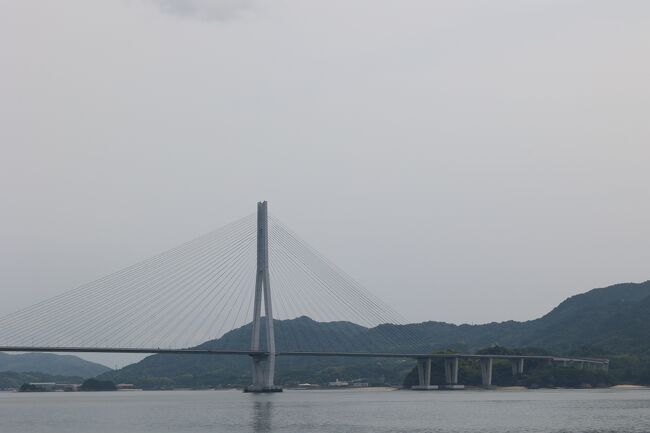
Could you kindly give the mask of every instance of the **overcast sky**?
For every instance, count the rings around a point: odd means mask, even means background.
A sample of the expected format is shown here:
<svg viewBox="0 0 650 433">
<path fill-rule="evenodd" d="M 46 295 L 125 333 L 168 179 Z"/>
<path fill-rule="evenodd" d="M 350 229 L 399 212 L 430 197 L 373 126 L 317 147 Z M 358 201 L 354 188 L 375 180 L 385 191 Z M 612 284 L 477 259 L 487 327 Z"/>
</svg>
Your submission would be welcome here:
<svg viewBox="0 0 650 433">
<path fill-rule="evenodd" d="M 650 279 L 650 2 L 581 0 L 133 0 L 91 1 L 0 0 L 0 315 L 5 314 L 124 267 L 255 211 L 257 200 L 269 200 L 271 212 L 410 321 L 486 322 L 539 317 L 568 296 L 599 286 Z"/>
</svg>

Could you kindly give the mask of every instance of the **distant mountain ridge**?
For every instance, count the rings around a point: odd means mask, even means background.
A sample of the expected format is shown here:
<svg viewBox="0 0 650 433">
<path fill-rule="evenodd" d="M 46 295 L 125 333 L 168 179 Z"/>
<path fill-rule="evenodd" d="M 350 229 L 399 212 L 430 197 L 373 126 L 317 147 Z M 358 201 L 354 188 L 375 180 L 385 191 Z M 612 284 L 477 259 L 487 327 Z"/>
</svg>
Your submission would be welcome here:
<svg viewBox="0 0 650 433">
<path fill-rule="evenodd" d="M 86 378 L 94 377 L 111 370 L 103 365 L 85 360 L 73 355 L 60 355 L 49 353 L 39 353 L 9 354 L 0 352 L 0 372 L 16 372 L 20 373 L 35 372 L 51 375 L 64 376 L 70 376 Z"/>
<path fill-rule="evenodd" d="M 581 346 L 591 346 L 609 354 L 632 353 L 639 355 L 650 355 L 650 280 L 643 283 L 625 283 L 592 290 L 588 292 L 570 297 L 540 319 L 536 329 L 529 339 L 534 344 L 562 351 L 575 351 Z"/>
<path fill-rule="evenodd" d="M 285 350 L 325 350 L 329 341 L 339 341 L 335 350 L 363 351 L 383 346 L 385 351 L 413 352 L 450 349 L 469 353 L 493 345 L 512 347 L 537 347 L 559 354 L 573 354 L 606 356 L 621 354 L 650 355 L 650 280 L 643 283 L 627 283 L 596 289 L 568 298 L 543 317 L 525 322 L 511 321 L 478 325 L 457 325 L 434 321 L 404 325 L 383 325 L 370 329 L 347 322 L 320 323 L 306 317 L 274 322 L 278 334 L 290 335 L 288 328 L 295 339 L 288 341 L 276 341 Z M 225 384 L 244 384 L 249 380 L 249 364 L 240 357 L 229 356 L 155 355 L 120 370 L 103 374 L 100 378 L 123 382 L 133 382 L 143 386 L 213 386 Z M 332 378 L 344 368 L 360 368 L 360 375 L 372 368 L 377 376 L 389 376 L 404 370 L 404 365 L 393 361 L 373 361 L 348 358 L 290 358 L 280 357 L 277 364 L 278 378 L 317 379 Z M 200 348 L 249 348 L 251 325 L 249 324 L 225 334 L 222 338 L 204 343 Z M 418 348 L 399 337 L 405 330 L 423 344 Z M 395 346 L 394 341 L 402 341 L 401 346 Z M 384 338 L 392 333 L 394 338 Z"/>
<path fill-rule="evenodd" d="M 650 280 L 642 283 L 626 283 L 595 289 L 568 298 L 548 313 L 540 318 L 524 322 L 511 321 L 478 325 L 454 325 L 438 322 L 426 322 L 413 325 L 423 338 L 433 339 L 441 346 L 473 351 L 494 344 L 512 347 L 523 346 L 544 348 L 562 354 L 578 353 L 585 348 L 605 354 L 633 353 L 639 355 L 650 355 L 650 287 Z"/>
</svg>

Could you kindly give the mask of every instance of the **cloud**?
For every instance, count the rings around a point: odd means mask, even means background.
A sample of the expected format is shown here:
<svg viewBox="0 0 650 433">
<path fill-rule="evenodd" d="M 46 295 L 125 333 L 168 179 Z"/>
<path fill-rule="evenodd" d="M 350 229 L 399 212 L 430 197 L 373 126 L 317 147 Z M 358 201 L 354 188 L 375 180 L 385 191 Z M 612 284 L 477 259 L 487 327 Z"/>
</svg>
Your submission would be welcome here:
<svg viewBox="0 0 650 433">
<path fill-rule="evenodd" d="M 215 20 L 224 20 L 232 18 L 251 6 L 254 0 L 151 0 L 158 5 L 163 13 L 184 17 L 194 17 L 210 21 Z"/>
</svg>

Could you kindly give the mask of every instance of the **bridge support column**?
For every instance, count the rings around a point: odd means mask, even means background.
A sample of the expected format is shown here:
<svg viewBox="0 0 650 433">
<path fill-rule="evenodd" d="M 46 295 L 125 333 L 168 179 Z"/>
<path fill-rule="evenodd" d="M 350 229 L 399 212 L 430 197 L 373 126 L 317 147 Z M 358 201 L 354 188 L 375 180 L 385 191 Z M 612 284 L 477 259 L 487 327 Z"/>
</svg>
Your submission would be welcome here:
<svg viewBox="0 0 650 433">
<path fill-rule="evenodd" d="M 437 390 L 438 386 L 429 384 L 431 383 L 431 370 L 432 358 L 418 358 L 417 361 L 418 381 L 418 385 L 412 387 L 413 390 Z"/>
<path fill-rule="evenodd" d="M 520 358 L 518 359 L 513 359 L 512 362 L 512 372 L 513 376 L 515 376 L 523 374 L 524 370 L 524 358 Z"/>
<path fill-rule="evenodd" d="M 482 385 L 485 387 L 492 387 L 492 374 L 493 358 L 481 358 L 480 361 L 480 365 L 482 380 Z"/>
<path fill-rule="evenodd" d="M 268 355 L 252 355 L 252 372 L 253 384 L 244 390 L 247 392 L 275 392 L 270 390 L 266 391 L 269 387 L 269 383 L 271 383 L 270 387 L 273 387 L 273 378 L 269 376 L 270 371 L 269 360 L 270 360 Z"/>
<path fill-rule="evenodd" d="M 252 384 L 246 388 L 245 392 L 265 393 L 270 392 L 281 392 L 282 388 L 274 385 L 275 359 L 276 355 L 274 333 L 274 323 L 272 309 L 268 254 L 268 219 L 267 202 L 259 202 L 257 217 L 257 264 L 252 333 L 251 351 L 261 351 L 261 341 L 262 319 L 261 315 L 262 305 L 264 299 L 266 348 L 266 354 L 252 355 Z"/>
<path fill-rule="evenodd" d="M 459 365 L 459 358 L 445 358 L 444 362 L 445 376 L 445 384 L 442 389 L 464 389 L 464 385 L 458 385 Z"/>
</svg>

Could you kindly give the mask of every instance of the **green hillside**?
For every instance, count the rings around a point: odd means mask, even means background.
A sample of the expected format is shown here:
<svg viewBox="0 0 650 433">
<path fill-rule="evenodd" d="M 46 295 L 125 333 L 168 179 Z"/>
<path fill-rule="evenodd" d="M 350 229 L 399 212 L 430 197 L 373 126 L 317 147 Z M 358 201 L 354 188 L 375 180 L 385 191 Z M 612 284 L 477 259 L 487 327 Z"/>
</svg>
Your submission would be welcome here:
<svg viewBox="0 0 650 433">
<path fill-rule="evenodd" d="M 329 350 L 415 352 L 452 349 L 456 351 L 469 352 L 496 345 L 504 347 L 536 347 L 556 354 L 612 357 L 614 368 L 630 366 L 639 371 L 645 369 L 650 352 L 650 282 L 640 283 L 627 283 L 593 290 L 567 299 L 546 315 L 538 319 L 525 322 L 512 321 L 479 325 L 456 325 L 438 322 L 427 322 L 400 326 L 384 325 L 370 329 L 346 322 L 320 323 L 305 317 L 275 322 L 279 350 Z M 118 371 L 105 373 L 99 377 L 117 382 L 132 382 L 144 387 L 199 387 L 246 384 L 250 381 L 249 360 L 244 357 L 233 356 L 154 355 Z M 338 378 L 347 379 L 363 378 L 375 383 L 400 383 L 413 366 L 413 360 L 378 360 L 343 358 L 291 358 L 279 357 L 277 365 L 278 383 L 325 382 Z M 201 348 L 249 348 L 251 328 L 250 324 L 225 334 L 221 339 L 203 343 Z M 618 380 L 633 380 L 640 375 L 619 373 Z M 406 331 L 417 338 L 415 342 L 403 337 Z"/>
<path fill-rule="evenodd" d="M 119 383 L 133 383 L 143 388 L 241 386 L 250 383 L 250 359 L 244 356 L 154 355 L 120 370 L 103 374 L 98 378 Z M 322 383 L 340 378 L 361 378 L 380 383 L 388 382 L 398 384 L 412 367 L 412 362 L 407 360 L 374 360 L 337 357 L 318 358 L 312 357 L 278 357 L 276 367 L 278 381 L 287 384 L 296 384 L 302 382 Z M 351 351 L 377 350 L 380 343 L 372 330 L 347 322 L 334 322 L 322 323 L 303 316 L 292 320 L 274 321 L 278 350 Z M 249 324 L 226 334 L 220 339 L 207 342 L 196 347 L 210 349 L 249 349 L 252 328 Z M 390 344 L 382 339 L 384 348 Z"/>
<path fill-rule="evenodd" d="M 595 354 L 607 354 L 612 355 L 626 353 L 644 356 L 650 353 L 650 281 L 642 283 L 626 283 L 592 290 L 588 292 L 570 297 L 541 318 L 525 322 L 516 322 L 512 321 L 479 325 L 455 325 L 438 322 L 430 322 L 408 325 L 424 341 L 430 341 L 439 349 L 451 348 L 461 351 L 474 351 L 492 345 L 511 347 L 539 347 L 561 354 L 581 353 L 586 349 Z"/>
<path fill-rule="evenodd" d="M 110 370 L 107 366 L 84 360 L 76 356 L 70 355 L 60 355 L 49 353 L 39 353 L 9 354 L 0 352 L 0 371 L 25 372 L 37 372 L 52 375 L 72 376 L 86 378 L 94 377 Z"/>
</svg>

